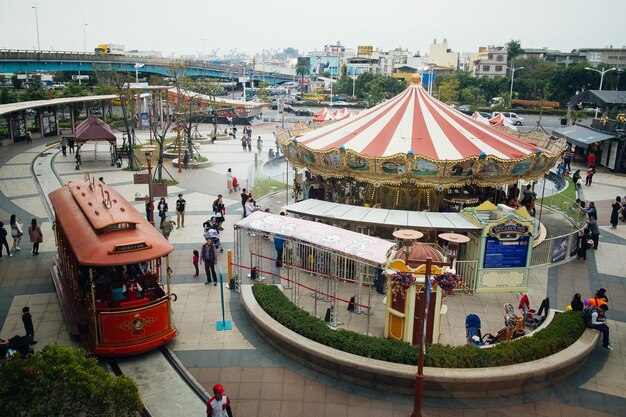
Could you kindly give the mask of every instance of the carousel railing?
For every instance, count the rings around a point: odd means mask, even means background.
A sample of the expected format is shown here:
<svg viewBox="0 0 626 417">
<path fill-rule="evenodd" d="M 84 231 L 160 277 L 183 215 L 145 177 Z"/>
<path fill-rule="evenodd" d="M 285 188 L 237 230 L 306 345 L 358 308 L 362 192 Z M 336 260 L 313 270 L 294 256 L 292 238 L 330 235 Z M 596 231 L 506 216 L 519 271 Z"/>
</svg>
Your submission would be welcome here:
<svg viewBox="0 0 626 417">
<path fill-rule="evenodd" d="M 536 208 L 536 216 L 539 216 L 541 208 L 548 209 L 559 213 L 568 219 L 571 223 L 575 225 L 578 230 L 584 228 L 587 220 L 587 214 L 577 202 L 569 197 L 566 196 L 561 193 L 555 193 L 557 194 L 552 194 L 541 199 Z"/>
<path fill-rule="evenodd" d="M 258 177 L 250 190 L 249 190 L 256 201 L 269 195 L 279 192 L 284 191 L 289 188 L 287 174 L 283 172 L 283 173 L 265 177 Z"/>
<path fill-rule="evenodd" d="M 579 230 L 574 230 L 574 231 L 555 237 L 547 238 L 532 249 L 532 253 L 530 265 L 531 267 L 548 265 L 554 263 L 560 262 L 571 257 L 577 256 L 578 244 L 578 236 Z"/>
<path fill-rule="evenodd" d="M 469 292 L 473 293 L 475 291 L 477 270 L 478 270 L 478 260 L 468 260 L 460 261 L 458 260 L 455 262 L 456 272 L 461 278 L 461 282 L 457 283 L 456 290 L 460 290 L 465 292 Z"/>
</svg>

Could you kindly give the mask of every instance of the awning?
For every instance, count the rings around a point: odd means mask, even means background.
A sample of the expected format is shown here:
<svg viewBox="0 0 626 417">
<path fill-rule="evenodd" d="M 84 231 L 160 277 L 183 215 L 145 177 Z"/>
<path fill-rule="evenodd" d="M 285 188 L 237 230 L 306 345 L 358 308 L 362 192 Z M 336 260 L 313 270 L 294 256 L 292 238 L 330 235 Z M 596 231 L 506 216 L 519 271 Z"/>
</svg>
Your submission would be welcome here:
<svg viewBox="0 0 626 417">
<path fill-rule="evenodd" d="M 575 125 L 559 128 L 557 128 L 552 131 L 553 135 L 564 138 L 569 142 L 577 146 L 579 146 L 585 149 L 591 144 L 602 141 L 615 138 L 617 137 L 613 134 L 601 132 L 582 125 Z"/>
<path fill-rule="evenodd" d="M 420 230 L 433 230 L 462 232 L 479 230 L 481 228 L 468 220 L 459 213 L 448 212 L 444 213 L 410 211 L 402 210 L 393 210 L 355 206 L 330 202 L 314 199 L 308 199 L 297 203 L 288 205 L 286 209 L 288 213 L 313 217 L 327 221 L 352 222 L 368 225 L 381 226 L 392 228 L 408 228 Z"/>
</svg>

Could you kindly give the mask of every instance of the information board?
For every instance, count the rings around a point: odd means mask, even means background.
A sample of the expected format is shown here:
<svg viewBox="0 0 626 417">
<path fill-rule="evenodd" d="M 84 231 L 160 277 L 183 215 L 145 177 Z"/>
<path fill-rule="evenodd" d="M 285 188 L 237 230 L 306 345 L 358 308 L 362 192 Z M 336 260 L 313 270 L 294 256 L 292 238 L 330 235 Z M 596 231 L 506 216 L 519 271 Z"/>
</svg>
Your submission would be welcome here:
<svg viewBox="0 0 626 417">
<path fill-rule="evenodd" d="M 496 237 L 492 237 L 488 236 L 486 239 L 485 252 L 483 268 L 521 268 L 526 267 L 526 263 L 529 246 L 529 236 L 520 236 L 514 240 L 501 240 Z"/>
</svg>

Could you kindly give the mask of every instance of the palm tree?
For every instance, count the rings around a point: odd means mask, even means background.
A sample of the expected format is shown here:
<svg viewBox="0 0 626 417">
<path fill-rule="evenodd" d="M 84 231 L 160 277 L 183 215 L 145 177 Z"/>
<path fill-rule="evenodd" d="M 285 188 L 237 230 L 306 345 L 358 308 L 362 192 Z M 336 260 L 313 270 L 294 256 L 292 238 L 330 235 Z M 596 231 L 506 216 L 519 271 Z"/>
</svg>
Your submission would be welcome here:
<svg viewBox="0 0 626 417">
<path fill-rule="evenodd" d="M 518 40 L 510 40 L 506 45 L 507 53 L 509 62 L 512 64 L 516 58 L 524 52 L 524 51 L 521 47 L 520 41 Z"/>
<path fill-rule="evenodd" d="M 308 59 L 306 58 L 299 58 L 295 69 L 296 74 L 300 77 L 301 82 L 299 83 L 304 86 L 304 77 L 310 75 L 310 63 Z"/>
</svg>

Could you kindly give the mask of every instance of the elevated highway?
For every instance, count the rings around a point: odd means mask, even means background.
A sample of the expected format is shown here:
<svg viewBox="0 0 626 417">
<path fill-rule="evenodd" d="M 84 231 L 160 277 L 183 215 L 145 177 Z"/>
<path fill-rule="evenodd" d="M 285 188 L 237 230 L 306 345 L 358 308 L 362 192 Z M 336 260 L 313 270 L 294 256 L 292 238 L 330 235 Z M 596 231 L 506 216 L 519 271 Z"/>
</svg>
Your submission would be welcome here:
<svg viewBox="0 0 626 417">
<path fill-rule="evenodd" d="M 226 80 L 239 79 L 241 67 L 238 63 L 232 64 L 223 64 L 197 60 L 179 60 L 159 57 L 112 55 L 98 55 L 91 53 L 52 51 L 37 51 L 0 49 L 0 73 L 49 72 L 75 72 L 88 73 L 100 70 L 111 69 L 117 71 L 136 73 L 135 64 L 140 63 L 145 65 L 137 70 L 142 74 L 156 74 L 166 77 L 170 74 L 170 69 L 173 65 L 181 63 L 185 66 L 187 75 L 193 77 L 208 77 Z M 255 82 L 264 81 L 273 85 L 294 80 L 293 70 L 285 68 L 279 69 L 275 68 L 272 72 L 255 70 L 252 78 Z"/>
</svg>

